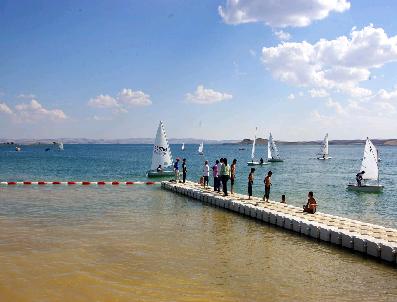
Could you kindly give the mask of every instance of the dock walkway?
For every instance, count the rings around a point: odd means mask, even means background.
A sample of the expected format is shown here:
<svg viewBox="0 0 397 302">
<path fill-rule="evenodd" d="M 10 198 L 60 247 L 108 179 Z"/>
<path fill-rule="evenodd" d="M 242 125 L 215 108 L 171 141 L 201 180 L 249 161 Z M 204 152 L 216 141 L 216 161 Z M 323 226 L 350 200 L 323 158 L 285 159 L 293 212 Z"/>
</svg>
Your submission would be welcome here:
<svg viewBox="0 0 397 302">
<path fill-rule="evenodd" d="M 161 183 L 162 189 L 185 195 L 205 203 L 226 209 L 295 232 L 326 242 L 359 252 L 374 257 L 381 259 L 396 266 L 397 262 L 396 256 L 397 252 L 397 230 L 394 229 L 328 214 L 317 212 L 314 214 L 303 213 L 301 208 L 294 206 L 273 201 L 265 202 L 255 196 L 249 201 L 248 196 L 236 193 L 225 197 L 213 191 L 213 189 L 205 189 L 198 184 L 192 182 L 180 183 L 165 181 Z"/>
</svg>

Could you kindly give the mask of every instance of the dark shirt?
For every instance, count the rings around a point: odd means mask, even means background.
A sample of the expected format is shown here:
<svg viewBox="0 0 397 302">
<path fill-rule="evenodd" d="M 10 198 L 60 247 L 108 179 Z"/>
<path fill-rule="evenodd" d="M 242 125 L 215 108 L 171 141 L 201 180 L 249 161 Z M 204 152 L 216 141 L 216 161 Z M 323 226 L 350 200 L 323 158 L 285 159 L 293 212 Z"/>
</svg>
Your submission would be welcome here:
<svg viewBox="0 0 397 302">
<path fill-rule="evenodd" d="M 174 168 L 175 170 L 179 170 L 179 163 L 177 160 L 174 164 Z"/>
<path fill-rule="evenodd" d="M 186 173 L 187 172 L 187 168 L 186 163 L 182 163 L 182 169 L 183 173 Z"/>
</svg>

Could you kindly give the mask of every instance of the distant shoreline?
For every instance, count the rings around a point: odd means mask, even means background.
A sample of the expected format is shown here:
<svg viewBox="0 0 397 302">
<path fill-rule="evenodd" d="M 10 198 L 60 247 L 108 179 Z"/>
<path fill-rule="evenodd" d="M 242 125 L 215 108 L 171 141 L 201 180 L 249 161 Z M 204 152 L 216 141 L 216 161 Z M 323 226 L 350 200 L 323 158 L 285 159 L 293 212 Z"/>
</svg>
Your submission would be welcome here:
<svg viewBox="0 0 397 302">
<path fill-rule="evenodd" d="M 9 145 L 52 145 L 54 141 L 61 141 L 65 144 L 121 144 L 119 145 L 128 144 L 153 144 L 154 140 L 150 138 L 134 139 L 89 139 L 61 138 L 56 139 L 0 139 L 0 146 Z M 236 140 L 224 140 L 220 141 L 214 140 L 204 140 L 204 144 L 234 145 L 246 146 L 251 145 L 253 141 L 250 139 L 244 139 L 240 141 Z M 317 141 L 276 141 L 280 145 L 318 145 L 322 143 L 322 139 Z M 330 140 L 329 145 L 361 145 L 365 144 L 365 140 Z M 372 139 L 372 141 L 375 145 L 382 146 L 397 146 L 397 139 Z M 186 139 L 170 139 L 170 144 L 200 144 L 202 140 L 188 138 Z M 267 139 L 258 138 L 255 144 L 262 145 L 267 144 Z"/>
</svg>

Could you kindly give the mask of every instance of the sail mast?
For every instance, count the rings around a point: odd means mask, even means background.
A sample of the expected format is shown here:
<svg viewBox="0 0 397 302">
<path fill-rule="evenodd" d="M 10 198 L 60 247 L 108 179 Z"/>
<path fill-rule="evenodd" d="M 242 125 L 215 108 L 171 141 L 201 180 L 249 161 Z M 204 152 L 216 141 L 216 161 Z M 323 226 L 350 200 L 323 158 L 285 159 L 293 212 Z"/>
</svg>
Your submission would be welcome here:
<svg viewBox="0 0 397 302">
<path fill-rule="evenodd" d="M 252 161 L 254 160 L 255 156 L 255 152 L 256 138 L 257 128 L 256 126 L 255 133 L 252 147 L 252 151 L 251 155 Z"/>
</svg>

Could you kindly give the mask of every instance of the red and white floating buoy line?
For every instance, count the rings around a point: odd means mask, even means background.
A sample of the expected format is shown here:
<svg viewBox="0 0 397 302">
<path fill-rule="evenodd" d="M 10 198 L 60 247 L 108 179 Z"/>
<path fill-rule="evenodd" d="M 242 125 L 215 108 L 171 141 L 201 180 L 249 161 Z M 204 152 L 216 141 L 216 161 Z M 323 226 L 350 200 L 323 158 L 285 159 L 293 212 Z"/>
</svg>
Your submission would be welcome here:
<svg viewBox="0 0 397 302">
<path fill-rule="evenodd" d="M 114 186 L 121 185 L 157 185 L 161 184 L 161 182 L 143 181 L 23 181 L 17 182 L 13 181 L 3 182 L 0 182 L 0 185 L 5 185 L 9 186 L 14 185 L 99 185 L 97 186 L 104 185 L 116 185 Z"/>
</svg>

